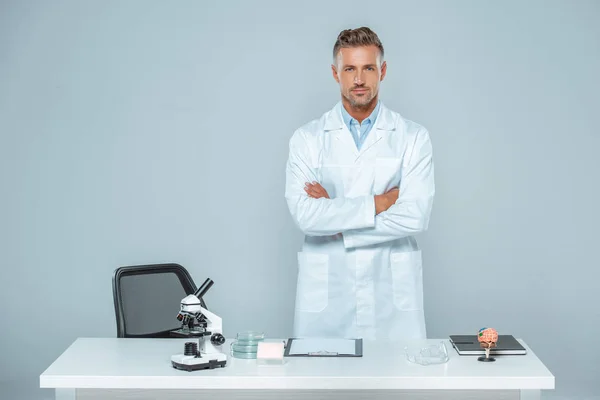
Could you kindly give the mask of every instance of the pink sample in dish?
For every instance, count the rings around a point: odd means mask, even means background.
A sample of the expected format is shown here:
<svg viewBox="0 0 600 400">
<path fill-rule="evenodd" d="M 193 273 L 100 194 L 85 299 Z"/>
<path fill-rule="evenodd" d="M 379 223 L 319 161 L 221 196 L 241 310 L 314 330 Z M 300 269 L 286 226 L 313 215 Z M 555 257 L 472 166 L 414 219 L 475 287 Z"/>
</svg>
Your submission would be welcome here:
<svg viewBox="0 0 600 400">
<path fill-rule="evenodd" d="M 284 342 L 258 342 L 257 357 L 257 363 L 269 363 L 282 364 L 284 361 Z"/>
</svg>

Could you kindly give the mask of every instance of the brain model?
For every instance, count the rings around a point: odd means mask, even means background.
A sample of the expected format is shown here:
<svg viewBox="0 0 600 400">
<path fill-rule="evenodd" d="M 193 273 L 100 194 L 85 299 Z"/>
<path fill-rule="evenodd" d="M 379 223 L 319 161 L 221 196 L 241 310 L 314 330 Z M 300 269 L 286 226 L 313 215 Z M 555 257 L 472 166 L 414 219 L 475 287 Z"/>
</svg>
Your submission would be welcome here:
<svg viewBox="0 0 600 400">
<path fill-rule="evenodd" d="M 488 348 L 495 347 L 496 343 L 498 339 L 498 334 L 496 330 L 492 328 L 483 328 L 479 330 L 478 336 L 478 340 L 482 348 Z"/>
</svg>

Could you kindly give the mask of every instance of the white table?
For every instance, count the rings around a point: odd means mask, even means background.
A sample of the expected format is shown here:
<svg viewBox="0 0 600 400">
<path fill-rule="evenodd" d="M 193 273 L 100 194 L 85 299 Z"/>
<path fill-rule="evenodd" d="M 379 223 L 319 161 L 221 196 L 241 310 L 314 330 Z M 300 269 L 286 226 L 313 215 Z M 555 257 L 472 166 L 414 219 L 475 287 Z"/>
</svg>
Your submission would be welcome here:
<svg viewBox="0 0 600 400">
<path fill-rule="evenodd" d="M 285 365 L 257 365 L 256 360 L 246 360 L 229 357 L 225 368 L 188 372 L 175 369 L 170 364 L 171 355 L 182 353 L 186 339 L 147 339 L 79 338 L 40 375 L 40 388 L 55 388 L 57 400 L 94 399 L 246 399 L 365 399 L 369 398 L 377 400 L 407 398 L 430 399 L 434 398 L 479 399 L 540 399 L 542 389 L 554 389 L 554 377 L 524 342 L 520 341 L 528 350 L 528 354 L 519 356 L 497 356 L 496 362 L 487 363 L 479 362 L 476 356 L 459 356 L 445 339 L 451 359 L 446 364 L 425 366 L 409 363 L 405 358 L 403 348 L 407 343 L 363 342 L 363 358 L 285 357 Z M 439 343 L 440 339 L 421 341 L 424 346 Z"/>
</svg>

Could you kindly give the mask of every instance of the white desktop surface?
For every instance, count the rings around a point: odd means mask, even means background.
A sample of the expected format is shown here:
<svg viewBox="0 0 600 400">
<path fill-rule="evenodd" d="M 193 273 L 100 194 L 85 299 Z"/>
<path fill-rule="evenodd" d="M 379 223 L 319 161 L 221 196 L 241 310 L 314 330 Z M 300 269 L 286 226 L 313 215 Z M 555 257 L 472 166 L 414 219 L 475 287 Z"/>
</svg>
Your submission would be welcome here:
<svg viewBox="0 0 600 400">
<path fill-rule="evenodd" d="M 521 398 L 538 398 L 541 389 L 555 389 L 554 377 L 528 346 L 520 340 L 528 351 L 528 355 L 510 356 L 496 356 L 496 362 L 486 363 L 477 361 L 477 356 L 459 356 L 446 339 L 444 339 L 451 359 L 445 364 L 425 366 L 409 363 L 404 356 L 404 346 L 415 342 L 363 342 L 363 357 L 286 357 L 284 365 L 257 365 L 256 360 L 235 359 L 228 355 L 227 365 L 223 368 L 188 372 L 175 369 L 171 366 L 170 356 L 183 352 L 183 345 L 190 339 L 130 339 L 108 338 L 79 338 L 40 375 L 40 387 L 60 389 L 142 389 L 157 390 L 161 389 L 178 390 L 271 390 L 375 390 L 515 390 L 521 393 Z M 424 346 L 439 343 L 441 339 L 430 339 L 419 342 Z M 230 339 L 222 347 L 228 350 Z M 64 398 L 76 398 L 70 395 Z"/>
</svg>

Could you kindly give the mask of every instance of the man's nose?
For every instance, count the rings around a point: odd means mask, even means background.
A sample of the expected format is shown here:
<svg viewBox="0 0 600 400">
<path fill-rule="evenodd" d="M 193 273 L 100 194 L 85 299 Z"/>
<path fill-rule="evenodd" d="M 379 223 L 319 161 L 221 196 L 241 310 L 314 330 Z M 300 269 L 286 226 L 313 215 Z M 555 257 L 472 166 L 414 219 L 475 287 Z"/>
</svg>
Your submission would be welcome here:
<svg viewBox="0 0 600 400">
<path fill-rule="evenodd" d="M 362 83 L 361 73 L 359 72 L 358 71 L 354 78 L 354 83 L 358 85 L 362 84 L 363 82 Z"/>
</svg>

